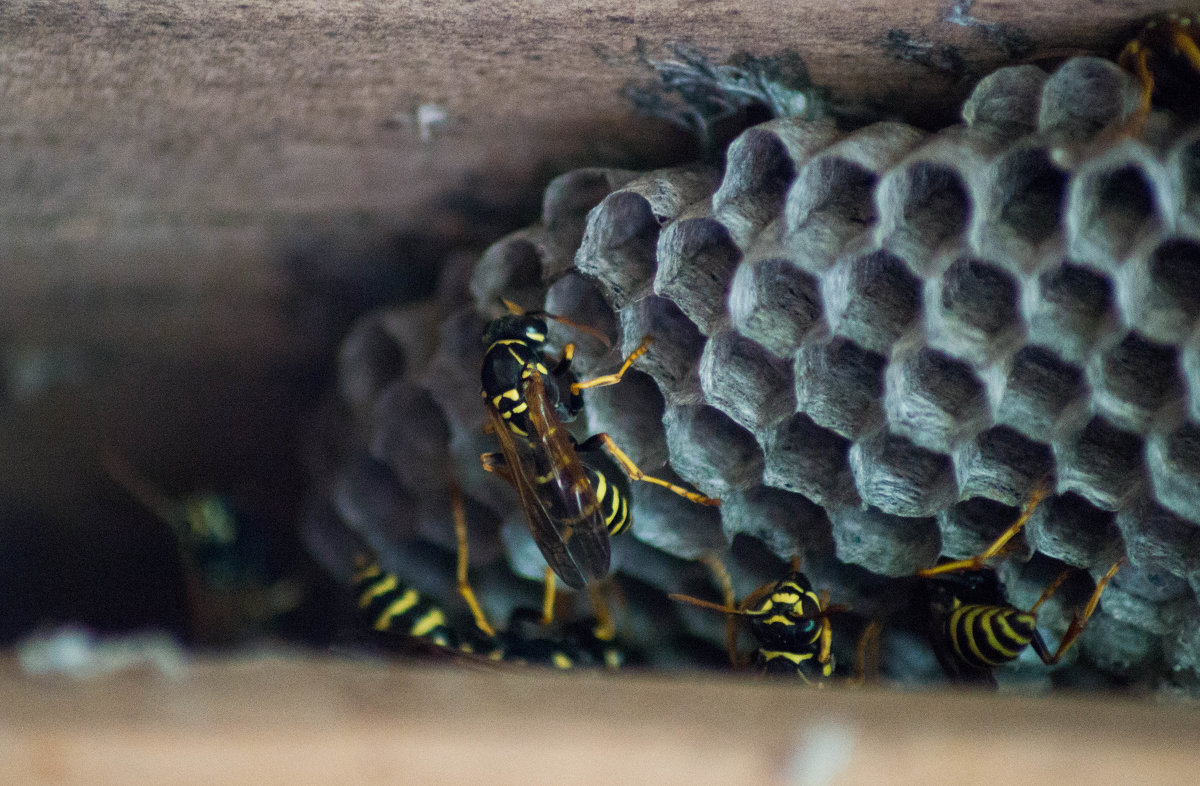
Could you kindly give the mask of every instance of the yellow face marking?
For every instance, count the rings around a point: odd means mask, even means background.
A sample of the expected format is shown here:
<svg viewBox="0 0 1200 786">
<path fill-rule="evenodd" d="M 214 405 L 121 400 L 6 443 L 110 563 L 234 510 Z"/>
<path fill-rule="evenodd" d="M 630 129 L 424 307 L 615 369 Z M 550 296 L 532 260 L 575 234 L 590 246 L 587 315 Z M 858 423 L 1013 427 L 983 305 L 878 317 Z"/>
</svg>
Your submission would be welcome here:
<svg viewBox="0 0 1200 786">
<path fill-rule="evenodd" d="M 382 579 L 365 590 L 359 597 L 358 604 L 360 608 L 366 608 L 372 601 L 380 596 L 392 591 L 397 587 L 397 578 L 393 575 L 389 574 Z"/>
<path fill-rule="evenodd" d="M 549 373 L 547 368 L 540 362 L 536 364 L 536 368 L 539 373 L 543 375 L 548 375 Z"/>
<path fill-rule="evenodd" d="M 425 636 L 433 630 L 440 626 L 444 626 L 446 622 L 444 614 L 440 609 L 434 608 L 427 613 L 414 624 L 410 631 L 411 635 L 418 637 Z"/>
<path fill-rule="evenodd" d="M 566 654 L 559 652 L 554 652 L 551 659 L 554 667 L 561 670 L 569 669 L 573 667 L 573 662 Z"/>
<path fill-rule="evenodd" d="M 410 588 L 388 606 L 376 620 L 375 625 L 376 630 L 384 631 L 388 630 L 394 618 L 402 615 L 415 606 L 419 600 L 419 596 L 415 589 Z"/>
<path fill-rule="evenodd" d="M 763 624 L 770 625 L 780 624 L 787 626 L 795 626 L 795 621 L 789 617 L 784 615 L 775 614 L 763 620 Z"/>
<path fill-rule="evenodd" d="M 536 342 L 541 342 L 545 340 L 545 334 L 543 333 L 531 330 L 526 330 L 526 336 L 528 340 Z"/>
</svg>

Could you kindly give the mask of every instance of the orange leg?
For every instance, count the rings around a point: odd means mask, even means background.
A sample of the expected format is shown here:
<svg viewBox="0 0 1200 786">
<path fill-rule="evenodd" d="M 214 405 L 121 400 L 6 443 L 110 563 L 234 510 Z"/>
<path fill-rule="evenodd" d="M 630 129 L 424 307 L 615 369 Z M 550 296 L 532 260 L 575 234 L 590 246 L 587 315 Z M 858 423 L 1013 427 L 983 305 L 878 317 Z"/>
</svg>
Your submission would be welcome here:
<svg viewBox="0 0 1200 786">
<path fill-rule="evenodd" d="M 715 581 L 721 590 L 724 604 L 726 608 L 735 608 L 736 602 L 731 577 L 723 563 L 715 554 L 705 554 L 700 559 L 709 569 Z M 731 666 L 736 669 L 741 668 L 745 665 L 738 651 L 738 638 L 740 630 L 740 623 L 738 615 L 726 614 L 726 644 Z"/>
<path fill-rule="evenodd" d="M 594 441 L 602 444 L 622 467 L 628 476 L 633 480 L 655 484 L 665 488 L 695 503 L 708 506 L 715 506 L 720 505 L 720 499 L 710 498 L 660 478 L 654 477 L 646 474 L 623 452 L 607 434 L 600 433 L 592 436 L 583 444 L 588 445 Z"/>
<path fill-rule="evenodd" d="M 1036 487 L 1018 519 L 1007 529 L 982 553 L 970 558 L 946 563 L 930 568 L 919 570 L 916 575 L 926 578 L 945 573 L 984 569 L 987 561 L 1002 552 L 1007 543 L 1022 530 L 1038 506 L 1049 493 L 1049 484 L 1043 480 Z"/>
<path fill-rule="evenodd" d="M 555 615 L 555 609 L 557 598 L 557 591 L 556 576 L 553 569 L 547 565 L 544 575 L 544 587 L 541 624 L 544 626 L 548 626 L 553 623 Z"/>
<path fill-rule="evenodd" d="M 585 389 L 612 385 L 617 384 L 632 365 L 635 360 L 645 354 L 653 340 L 653 336 L 645 336 L 638 347 L 627 357 L 618 371 L 614 373 L 593 378 L 589 380 L 573 383 L 571 387 L 571 393 L 577 393 Z"/>
<path fill-rule="evenodd" d="M 1045 652 L 1045 647 L 1034 647 L 1045 664 L 1053 666 L 1058 663 L 1085 629 L 1089 620 L 1098 606 L 1101 595 L 1109 583 L 1126 561 L 1126 557 L 1122 557 L 1115 562 L 1101 579 L 1097 583 L 1092 595 L 1081 614 L 1073 618 L 1056 651 L 1051 655 Z M 1062 581 L 1056 581 L 1052 587 L 1056 587 Z M 1039 604 L 1048 596 L 1044 593 L 1044 597 L 1039 600 Z"/>
<path fill-rule="evenodd" d="M 468 575 L 469 558 L 467 525 L 464 506 L 461 492 L 456 483 L 452 483 L 450 491 L 455 531 L 458 549 L 457 558 L 457 590 L 471 612 L 477 627 L 484 633 L 490 637 L 495 635 L 495 631 L 489 623 L 469 582 Z"/>
</svg>

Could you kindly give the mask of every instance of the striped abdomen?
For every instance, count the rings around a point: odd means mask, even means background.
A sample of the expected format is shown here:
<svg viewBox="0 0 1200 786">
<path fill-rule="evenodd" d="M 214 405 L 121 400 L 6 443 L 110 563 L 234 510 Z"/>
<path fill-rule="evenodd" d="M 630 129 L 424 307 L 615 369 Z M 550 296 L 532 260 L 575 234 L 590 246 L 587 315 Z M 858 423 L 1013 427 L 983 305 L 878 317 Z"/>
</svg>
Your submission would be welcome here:
<svg viewBox="0 0 1200 786">
<path fill-rule="evenodd" d="M 957 605 L 946 620 L 947 640 L 955 656 L 971 666 L 987 669 L 1015 660 L 1030 643 L 1036 631 L 1037 616 L 1009 606 L 974 604 Z"/>
<path fill-rule="evenodd" d="M 375 631 L 419 638 L 444 647 L 458 647 L 458 638 L 448 624 L 442 609 L 391 573 L 384 571 L 377 560 L 361 559 L 354 573 L 354 588 L 360 615 L 366 624 Z"/>
<path fill-rule="evenodd" d="M 584 466 L 585 474 L 593 489 L 605 527 L 611 537 L 628 529 L 631 523 L 629 477 L 601 450 L 581 452 L 580 457 Z"/>
</svg>

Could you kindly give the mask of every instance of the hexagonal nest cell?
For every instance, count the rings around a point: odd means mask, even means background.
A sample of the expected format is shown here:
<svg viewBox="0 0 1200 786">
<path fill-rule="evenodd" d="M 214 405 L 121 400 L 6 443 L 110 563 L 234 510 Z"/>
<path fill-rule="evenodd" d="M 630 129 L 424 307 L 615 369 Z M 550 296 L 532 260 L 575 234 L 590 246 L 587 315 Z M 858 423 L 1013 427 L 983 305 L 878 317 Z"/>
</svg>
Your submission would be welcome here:
<svg viewBox="0 0 1200 786">
<path fill-rule="evenodd" d="M 1096 58 L 1075 58 L 1050 75 L 1031 65 L 1002 70 L 983 82 L 964 110 L 965 125 L 933 135 L 890 121 L 843 133 L 827 121 L 788 120 L 748 129 L 731 145 L 723 174 L 701 167 L 555 180 L 555 216 L 480 258 L 472 275 L 475 315 L 441 312 L 442 348 L 427 362 L 441 380 L 457 379 L 479 408 L 476 370 L 478 333 L 497 297 L 532 297 L 539 286 L 562 287 L 545 306 L 592 314 L 617 347 L 611 350 L 555 325 L 555 345 L 576 340 L 588 374 L 609 372 L 648 335 L 655 339 L 623 382 L 586 393 L 587 427 L 609 432 L 647 471 L 725 501 L 721 508 L 700 507 L 662 488 L 632 483 L 637 546 L 620 546 L 618 576 L 636 577 L 626 613 L 631 620 L 706 570 L 672 560 L 722 553 L 742 594 L 784 570 L 778 557 L 803 557 L 816 574 L 858 598 L 883 581 L 907 599 L 919 583 L 912 574 L 940 558 L 976 555 L 1007 529 L 1038 489 L 1049 490 L 1019 537 L 995 559 L 1013 577 L 1022 561 L 1074 570 L 1085 585 L 1126 554 L 1134 562 L 1117 573 L 1112 614 L 1101 608 L 1062 681 L 1164 684 L 1173 664 L 1135 654 L 1163 647 L 1163 635 L 1127 624 L 1134 608 L 1144 608 L 1158 631 L 1169 614 L 1200 614 L 1195 595 L 1200 505 L 1200 439 L 1187 402 L 1199 401 L 1200 239 L 1195 218 L 1199 142 L 1185 129 L 1149 144 L 1127 120 L 1138 91 L 1124 71 Z M 420 374 L 398 360 L 378 327 L 365 324 L 346 343 L 340 372 L 343 396 L 360 411 L 390 373 Z M 473 501 L 510 523 L 522 520 L 513 498 L 478 482 L 462 484 Z M 470 425 L 465 394 L 431 398 L 459 435 Z M 1143 596 L 1157 575 L 1178 584 L 1168 611 Z M 762 541 L 766 558 L 728 552 L 734 536 Z M 423 496 L 416 478 L 396 472 L 401 498 Z M 572 265 L 543 250 L 577 246 Z M 1200 675 L 1172 675 L 1200 693 Z M 719 647 L 722 626 L 713 624 L 708 639 Z M 398 433 L 389 440 L 418 442 L 426 438 Z M 381 525 L 354 519 L 355 532 Z"/>
</svg>

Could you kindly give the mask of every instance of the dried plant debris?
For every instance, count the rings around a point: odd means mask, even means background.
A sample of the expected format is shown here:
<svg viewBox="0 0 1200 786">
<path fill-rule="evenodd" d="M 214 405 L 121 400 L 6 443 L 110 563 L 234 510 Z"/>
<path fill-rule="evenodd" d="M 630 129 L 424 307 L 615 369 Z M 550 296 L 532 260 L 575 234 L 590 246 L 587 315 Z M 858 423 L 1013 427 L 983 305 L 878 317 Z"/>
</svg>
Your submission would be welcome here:
<svg viewBox="0 0 1200 786">
<path fill-rule="evenodd" d="M 647 53 L 644 41 L 639 38 L 636 53 L 639 61 L 657 73 L 657 80 L 632 82 L 621 90 L 637 111 L 669 122 L 696 136 L 707 151 L 714 144 L 716 128 L 721 122 L 756 109 L 776 118 L 787 117 L 818 118 L 828 111 L 827 93 L 813 84 L 803 59 L 798 53 L 789 50 L 770 55 L 738 54 L 724 64 L 713 63 L 707 55 L 686 43 L 675 42 L 668 45 L 669 56 L 663 59 L 654 59 Z"/>
</svg>

